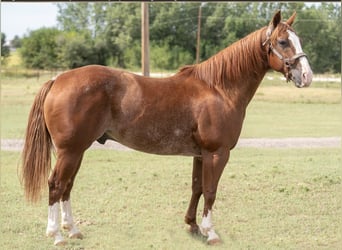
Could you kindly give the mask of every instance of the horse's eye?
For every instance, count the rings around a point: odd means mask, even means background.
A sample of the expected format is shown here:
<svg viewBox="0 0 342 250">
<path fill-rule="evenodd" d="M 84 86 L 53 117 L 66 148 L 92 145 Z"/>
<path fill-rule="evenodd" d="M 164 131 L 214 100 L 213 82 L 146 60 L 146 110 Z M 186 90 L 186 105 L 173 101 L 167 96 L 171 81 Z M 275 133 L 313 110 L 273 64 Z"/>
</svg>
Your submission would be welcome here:
<svg viewBox="0 0 342 250">
<path fill-rule="evenodd" d="M 288 41 L 286 40 L 278 40 L 278 44 L 283 47 L 288 46 Z"/>
</svg>

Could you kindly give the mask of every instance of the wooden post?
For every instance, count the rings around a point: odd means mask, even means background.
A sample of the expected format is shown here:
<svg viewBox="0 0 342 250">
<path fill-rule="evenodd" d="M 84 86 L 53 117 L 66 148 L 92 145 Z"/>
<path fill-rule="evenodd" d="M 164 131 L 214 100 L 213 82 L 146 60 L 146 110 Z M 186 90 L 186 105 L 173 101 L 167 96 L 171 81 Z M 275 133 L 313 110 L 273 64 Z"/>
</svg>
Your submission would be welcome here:
<svg viewBox="0 0 342 250">
<path fill-rule="evenodd" d="M 141 28 L 142 34 L 141 32 L 142 46 L 142 55 L 141 59 L 142 69 L 142 73 L 145 77 L 150 75 L 149 62 L 149 18 L 148 7 L 148 3 L 142 1 L 141 6 L 142 11 L 141 13 L 142 23 Z"/>
<path fill-rule="evenodd" d="M 198 23 L 197 38 L 196 55 L 196 63 L 198 64 L 200 61 L 200 36 L 201 24 L 202 2 L 199 7 L 198 14 Z"/>
</svg>

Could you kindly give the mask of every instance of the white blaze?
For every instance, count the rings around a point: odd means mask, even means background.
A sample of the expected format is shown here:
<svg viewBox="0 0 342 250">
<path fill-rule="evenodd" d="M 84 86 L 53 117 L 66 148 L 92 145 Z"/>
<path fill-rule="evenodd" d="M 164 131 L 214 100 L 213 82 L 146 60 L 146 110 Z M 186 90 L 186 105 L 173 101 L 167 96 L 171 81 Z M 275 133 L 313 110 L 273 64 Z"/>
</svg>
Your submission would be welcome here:
<svg viewBox="0 0 342 250">
<path fill-rule="evenodd" d="M 308 84 L 306 83 L 310 84 L 312 80 L 312 71 L 307 58 L 304 56 L 299 58 L 299 61 L 301 65 L 302 71 L 302 77 L 303 85 Z M 303 53 L 303 52 L 300 41 L 298 37 L 293 31 L 287 30 L 287 31 L 289 35 L 289 39 L 292 43 L 295 49 L 295 52 L 296 54 Z M 303 79 L 303 76 L 305 76 L 305 79 Z"/>
</svg>

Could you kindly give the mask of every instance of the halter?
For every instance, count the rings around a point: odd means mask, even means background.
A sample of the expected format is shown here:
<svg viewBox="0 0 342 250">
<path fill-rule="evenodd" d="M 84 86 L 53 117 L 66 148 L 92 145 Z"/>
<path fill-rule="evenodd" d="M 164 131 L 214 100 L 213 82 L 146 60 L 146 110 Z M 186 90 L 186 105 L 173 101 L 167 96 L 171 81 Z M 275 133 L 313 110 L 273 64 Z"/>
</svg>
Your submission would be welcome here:
<svg viewBox="0 0 342 250">
<path fill-rule="evenodd" d="M 302 57 L 307 57 L 307 55 L 303 52 L 296 54 L 290 58 L 284 58 L 273 46 L 269 36 L 267 36 L 267 39 L 263 42 L 262 46 L 265 46 L 268 42 L 269 46 L 269 53 L 272 51 L 274 55 L 275 55 L 282 61 L 283 61 L 286 71 L 285 73 L 286 79 L 287 82 L 291 80 L 290 78 L 289 71 L 289 70 L 296 60 Z"/>
</svg>

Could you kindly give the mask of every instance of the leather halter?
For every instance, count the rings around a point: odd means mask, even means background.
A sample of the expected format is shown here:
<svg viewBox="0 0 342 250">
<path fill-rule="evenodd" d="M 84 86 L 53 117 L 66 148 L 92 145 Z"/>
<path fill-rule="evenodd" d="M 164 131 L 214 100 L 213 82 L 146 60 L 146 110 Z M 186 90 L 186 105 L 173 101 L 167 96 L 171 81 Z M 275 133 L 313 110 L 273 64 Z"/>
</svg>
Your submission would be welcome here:
<svg viewBox="0 0 342 250">
<path fill-rule="evenodd" d="M 286 70 L 285 74 L 287 82 L 291 80 L 290 77 L 289 70 L 290 70 L 292 65 L 294 64 L 296 60 L 302 57 L 307 57 L 307 55 L 303 52 L 296 54 L 290 58 L 286 58 L 284 57 L 274 48 L 270 39 L 270 37 L 266 37 L 268 38 L 264 41 L 262 45 L 265 46 L 268 42 L 269 46 L 269 51 L 268 53 L 272 52 L 275 55 L 282 61 L 285 67 L 284 67 Z"/>
</svg>

